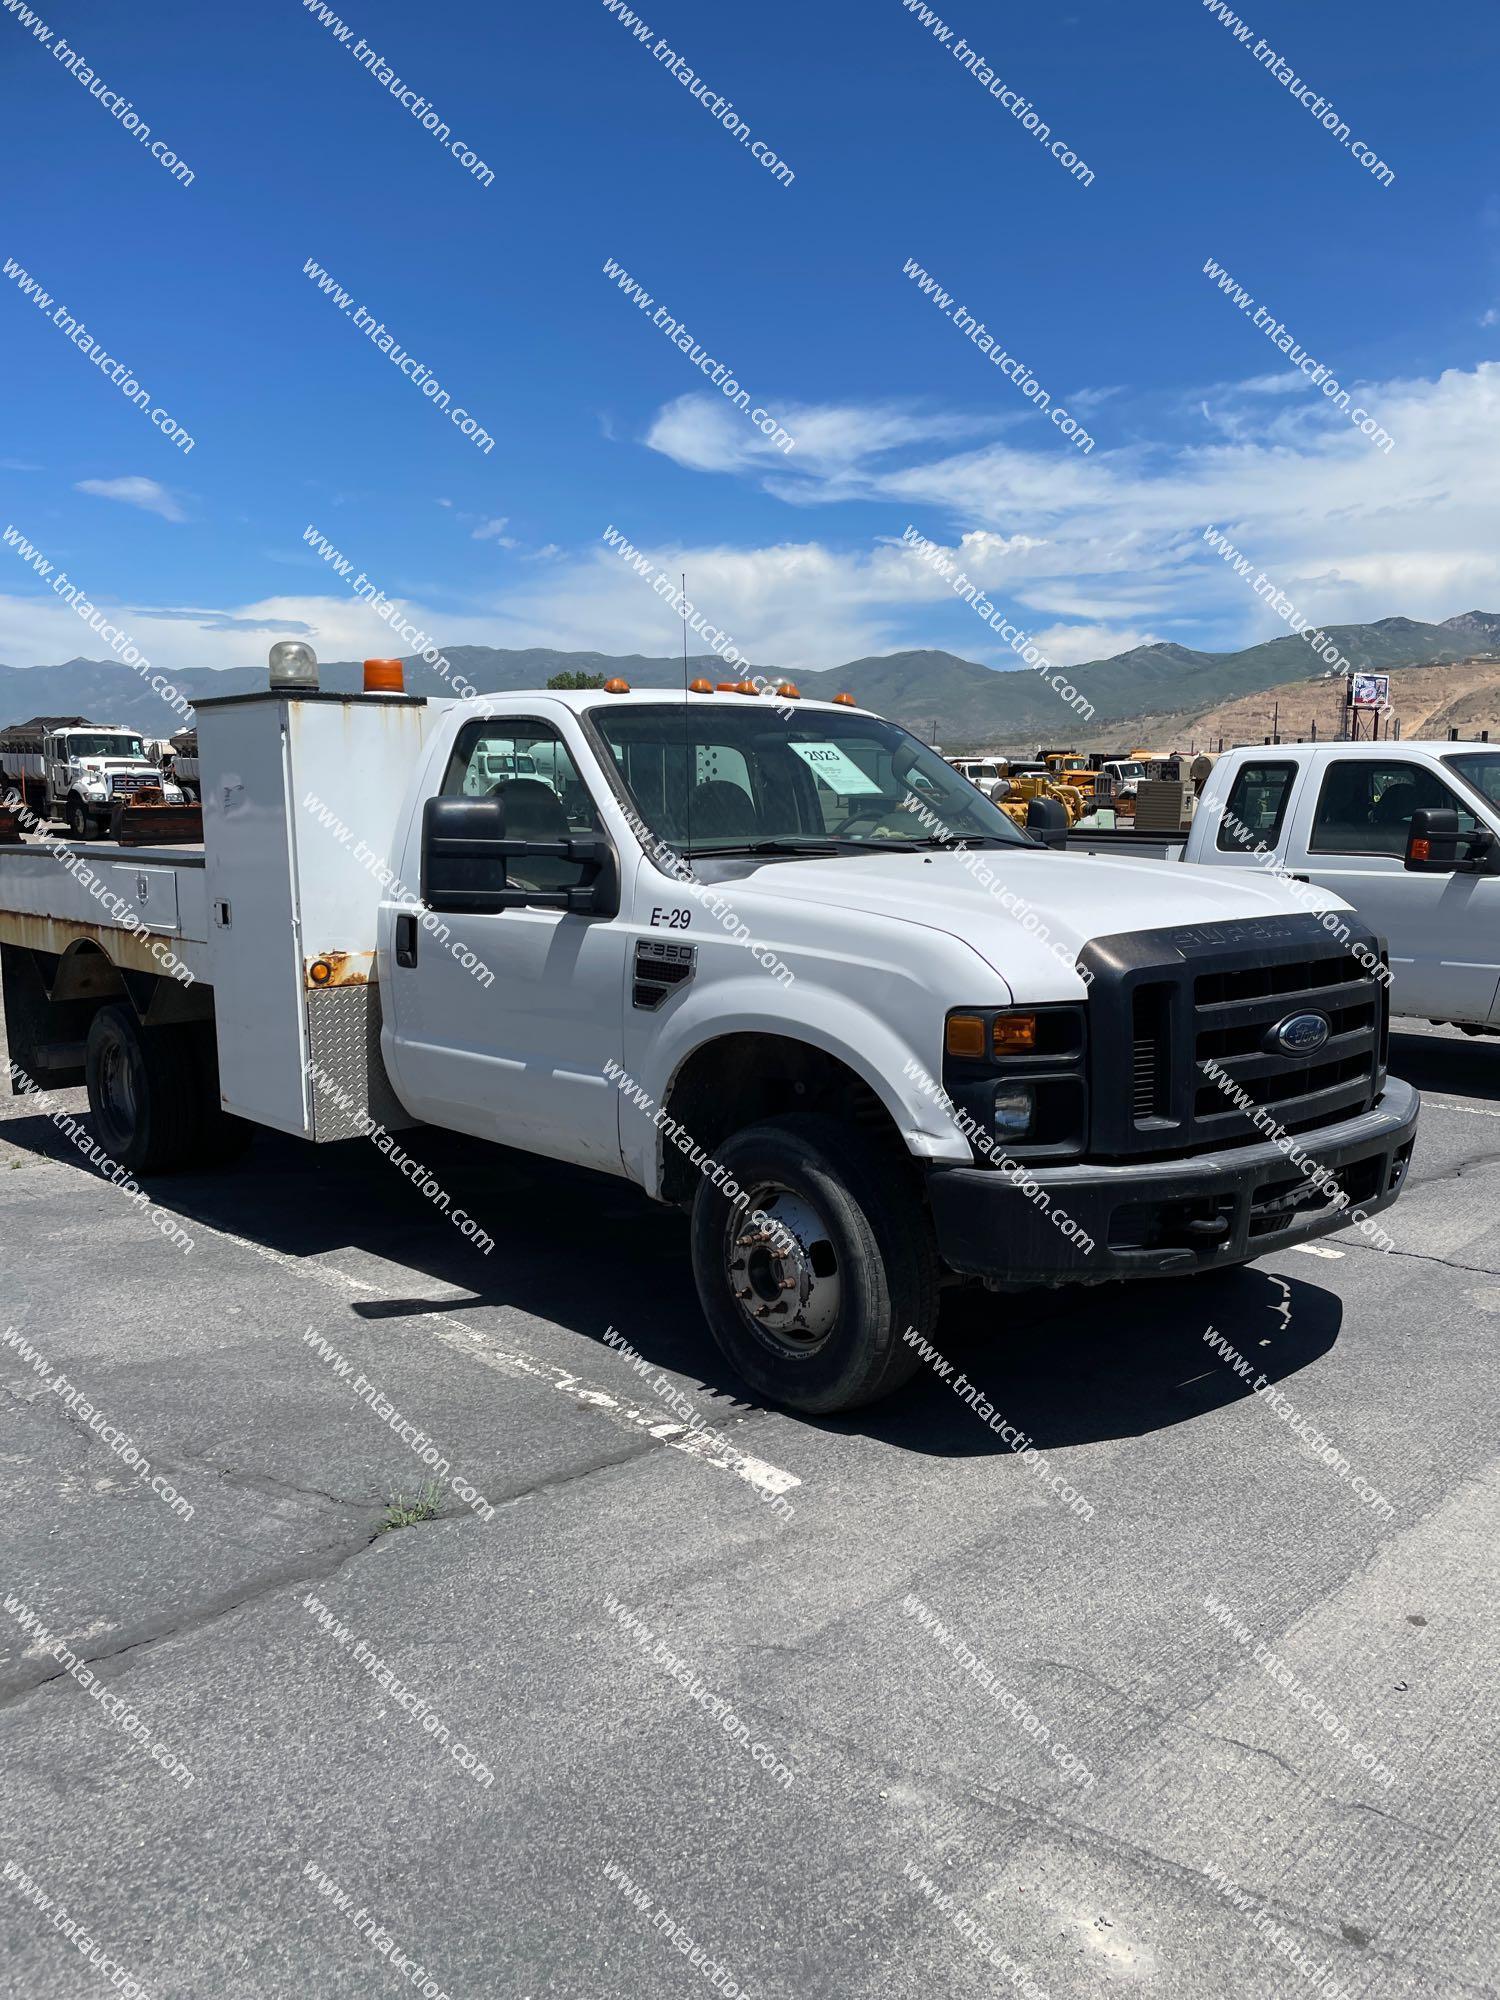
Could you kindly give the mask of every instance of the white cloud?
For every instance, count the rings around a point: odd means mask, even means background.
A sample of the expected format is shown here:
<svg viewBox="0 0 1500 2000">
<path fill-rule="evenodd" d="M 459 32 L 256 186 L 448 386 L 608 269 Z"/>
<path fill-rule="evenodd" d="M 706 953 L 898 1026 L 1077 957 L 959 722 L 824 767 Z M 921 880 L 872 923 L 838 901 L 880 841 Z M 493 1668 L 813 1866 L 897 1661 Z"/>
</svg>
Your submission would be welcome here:
<svg viewBox="0 0 1500 2000">
<path fill-rule="evenodd" d="M 131 476 L 107 480 L 90 479 L 77 482 L 75 490 L 124 503 L 158 515 L 171 522 L 182 522 L 186 516 L 177 498 L 166 488 L 156 481 L 142 476 Z"/>
<path fill-rule="evenodd" d="M 1047 438 L 1022 450 L 992 425 L 884 406 L 781 411 L 799 449 L 783 458 L 720 398 L 679 399 L 660 413 L 651 433 L 655 448 L 686 468 L 733 474 L 814 507 L 842 498 L 860 501 L 860 540 L 802 537 L 751 547 L 670 543 L 644 551 L 669 576 L 688 571 L 688 596 L 752 662 L 802 670 L 905 647 L 935 646 L 1005 665 L 1013 656 L 937 575 L 900 544 L 906 524 L 948 546 L 966 573 L 1064 665 L 1167 637 L 1204 648 L 1240 646 L 1286 630 L 1243 580 L 1203 545 L 1204 526 L 1218 526 L 1317 624 L 1403 615 L 1434 621 L 1475 606 L 1500 608 L 1500 362 L 1436 378 L 1384 382 L 1360 394 L 1398 443 L 1383 455 L 1320 396 L 1262 400 L 1251 428 L 1252 392 L 1223 391 L 1235 428 L 1192 432 L 1183 441 L 1076 455 Z M 515 587 L 448 612 L 452 599 L 425 588 L 402 609 L 441 645 L 550 646 L 673 656 L 681 645 L 681 621 L 611 549 L 536 550 Z M 396 650 L 387 626 L 348 598 L 287 596 L 181 614 L 131 613 L 135 640 L 167 666 L 260 662 L 268 625 L 307 626 L 321 656 L 340 659 Z M 16 664 L 103 652 L 65 608 L 45 595 L 10 600 L 6 656 Z"/>
<path fill-rule="evenodd" d="M 504 533 L 509 517 L 495 517 L 482 520 L 472 533 L 471 539 L 478 541 L 496 541 L 504 548 L 514 548 L 518 546 L 517 540 Z"/>
</svg>

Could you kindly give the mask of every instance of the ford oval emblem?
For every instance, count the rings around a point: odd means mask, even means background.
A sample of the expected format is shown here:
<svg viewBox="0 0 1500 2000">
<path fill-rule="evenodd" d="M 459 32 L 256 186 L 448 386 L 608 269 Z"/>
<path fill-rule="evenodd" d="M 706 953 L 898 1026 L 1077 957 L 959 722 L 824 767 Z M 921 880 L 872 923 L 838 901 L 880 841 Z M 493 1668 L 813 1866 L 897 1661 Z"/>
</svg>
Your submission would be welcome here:
<svg viewBox="0 0 1500 2000">
<path fill-rule="evenodd" d="M 1300 1013 L 1287 1018 L 1280 1022 L 1273 1031 L 1274 1042 L 1281 1051 L 1292 1056 L 1310 1055 L 1322 1048 L 1329 1038 L 1331 1031 L 1330 1024 L 1326 1017 L 1317 1013 Z"/>
</svg>

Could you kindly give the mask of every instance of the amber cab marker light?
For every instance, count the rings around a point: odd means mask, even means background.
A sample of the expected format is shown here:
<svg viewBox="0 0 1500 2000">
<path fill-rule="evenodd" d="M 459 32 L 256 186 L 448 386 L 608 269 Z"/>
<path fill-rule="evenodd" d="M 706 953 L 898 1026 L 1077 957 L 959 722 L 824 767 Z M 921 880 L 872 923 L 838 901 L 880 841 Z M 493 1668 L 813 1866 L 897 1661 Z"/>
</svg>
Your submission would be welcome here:
<svg viewBox="0 0 1500 2000">
<path fill-rule="evenodd" d="M 404 692 L 404 673 L 401 659 L 373 658 L 363 661 L 363 686 L 365 692 Z"/>
<path fill-rule="evenodd" d="M 1014 1014 L 1003 1014 L 996 1017 L 993 1027 L 993 1043 L 995 1054 L 1010 1051 L 1035 1049 L 1037 1030 L 1037 1017 L 1031 1013 Z"/>
<path fill-rule="evenodd" d="M 721 692 L 737 692 L 739 687 L 738 683 L 725 681 L 716 684 L 716 691 Z"/>
<path fill-rule="evenodd" d="M 946 1053 L 957 1058 L 983 1059 L 987 1053 L 985 1023 L 979 1015 L 957 1014 L 947 1019 L 945 1043 Z"/>
<path fill-rule="evenodd" d="M 736 690 L 739 694 L 753 696 L 759 692 L 756 686 L 752 681 L 742 681 L 736 685 Z"/>
<path fill-rule="evenodd" d="M 714 684 L 706 678 L 698 678 L 689 683 L 689 692 L 704 694 L 714 692 Z"/>
<path fill-rule="evenodd" d="M 800 690 L 794 685 L 788 682 L 777 685 L 776 693 L 778 697 L 788 699 L 800 699 Z"/>
<path fill-rule="evenodd" d="M 619 677 L 614 677 L 605 682 L 603 691 L 612 694 L 630 693 L 630 685 L 627 680 Z"/>
<path fill-rule="evenodd" d="M 845 692 L 839 692 L 833 698 L 834 703 L 841 705 L 857 706 L 855 698 L 852 694 Z"/>
</svg>

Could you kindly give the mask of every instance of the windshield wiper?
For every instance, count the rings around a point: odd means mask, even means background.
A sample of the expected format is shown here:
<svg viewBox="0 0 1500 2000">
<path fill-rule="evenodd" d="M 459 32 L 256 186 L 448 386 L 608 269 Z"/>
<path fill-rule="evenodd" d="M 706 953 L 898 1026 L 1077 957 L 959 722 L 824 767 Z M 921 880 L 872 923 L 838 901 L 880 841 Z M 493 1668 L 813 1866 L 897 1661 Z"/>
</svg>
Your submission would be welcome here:
<svg viewBox="0 0 1500 2000">
<path fill-rule="evenodd" d="M 772 856 L 829 856 L 845 853 L 909 853 L 918 851 L 918 843 L 909 841 L 868 841 L 830 838 L 801 840 L 772 839 L 703 845 L 694 843 L 687 851 L 691 858 L 733 855 Z"/>
</svg>

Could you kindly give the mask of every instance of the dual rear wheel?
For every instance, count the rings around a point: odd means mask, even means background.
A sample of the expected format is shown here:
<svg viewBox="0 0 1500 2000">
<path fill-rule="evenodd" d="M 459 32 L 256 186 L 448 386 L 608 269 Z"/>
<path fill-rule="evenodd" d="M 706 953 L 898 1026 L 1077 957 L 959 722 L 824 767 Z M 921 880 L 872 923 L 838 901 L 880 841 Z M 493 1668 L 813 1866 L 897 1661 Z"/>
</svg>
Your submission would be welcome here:
<svg viewBox="0 0 1500 2000">
<path fill-rule="evenodd" d="M 116 1002 L 98 1009 L 88 1031 L 85 1064 L 89 1104 L 99 1142 L 113 1160 L 136 1175 L 219 1163 L 237 1154 L 249 1140 L 251 1127 L 221 1110 L 213 1021 L 143 1027 L 130 1006 Z"/>
</svg>

